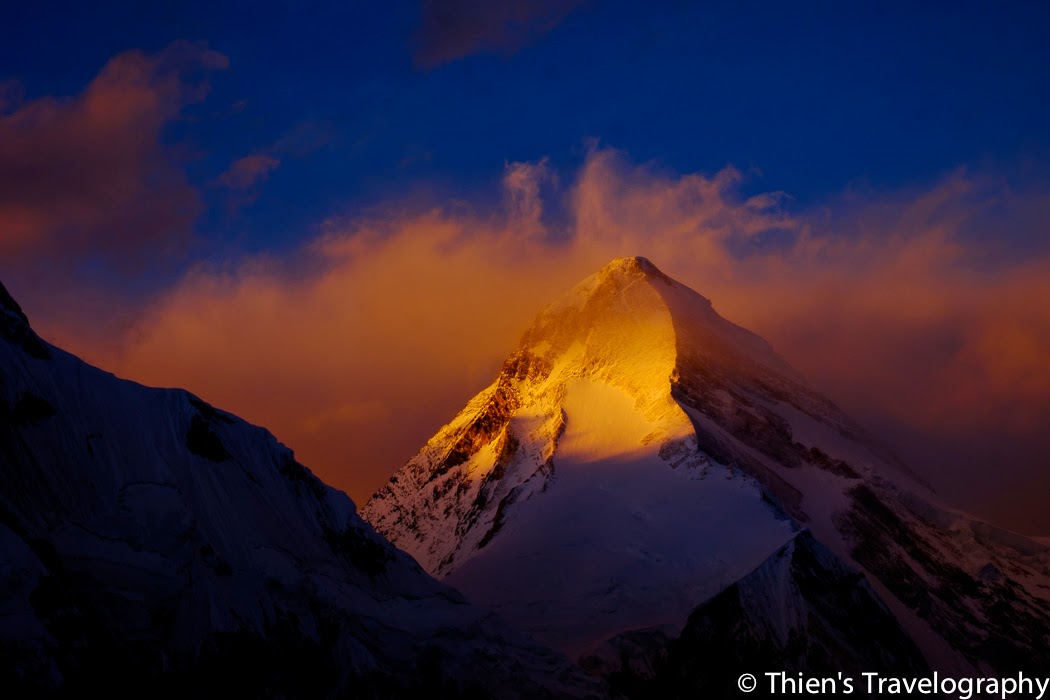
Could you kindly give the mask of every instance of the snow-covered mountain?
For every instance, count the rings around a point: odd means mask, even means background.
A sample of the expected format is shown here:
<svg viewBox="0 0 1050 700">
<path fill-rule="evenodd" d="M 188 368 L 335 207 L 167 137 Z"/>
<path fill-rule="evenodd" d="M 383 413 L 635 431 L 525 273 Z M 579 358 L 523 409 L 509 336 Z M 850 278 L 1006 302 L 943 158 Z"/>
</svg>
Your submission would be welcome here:
<svg viewBox="0 0 1050 700">
<path fill-rule="evenodd" d="M 934 668 L 947 672 L 1005 672 L 1050 668 L 1050 551 L 1046 546 L 991 526 L 945 506 L 890 453 L 825 398 L 812 390 L 762 339 L 718 316 L 707 299 L 669 278 L 644 258 L 617 259 L 542 311 L 492 384 L 480 393 L 373 497 L 361 512 L 365 519 L 432 573 L 548 643 L 606 669 L 659 657 L 665 674 L 674 649 L 689 649 L 692 659 L 707 648 L 710 669 L 725 661 L 727 640 L 709 630 L 735 630 L 739 649 L 760 649 L 767 662 L 777 654 L 783 670 L 814 670 L 838 655 L 880 664 L 878 670 Z"/>
<path fill-rule="evenodd" d="M 226 691 L 237 697 L 536 697 L 587 696 L 596 685 L 560 654 L 547 650 L 432 578 L 362 521 L 349 498 L 319 481 L 271 434 L 207 404 L 185 391 L 153 389 L 115 378 L 40 340 L 11 296 L 0 285 L 0 685 L 6 698 L 57 693 L 77 697 L 102 689 L 107 696 L 189 697 Z"/>
</svg>

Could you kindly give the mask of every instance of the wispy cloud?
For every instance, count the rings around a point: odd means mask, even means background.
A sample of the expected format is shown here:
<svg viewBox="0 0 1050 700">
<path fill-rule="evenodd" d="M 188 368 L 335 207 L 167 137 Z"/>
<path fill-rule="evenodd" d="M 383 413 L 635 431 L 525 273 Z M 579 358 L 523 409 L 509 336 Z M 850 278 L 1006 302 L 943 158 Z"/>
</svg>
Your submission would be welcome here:
<svg viewBox="0 0 1050 700">
<path fill-rule="evenodd" d="M 260 182 L 266 179 L 271 172 L 277 169 L 280 164 L 280 160 L 267 154 L 253 154 L 236 159 L 217 179 L 218 184 L 231 190 L 243 192 L 252 188 Z"/>
<path fill-rule="evenodd" d="M 418 66 L 432 68 L 478 53 L 494 53 L 511 54 L 554 29 L 575 9 L 588 0 L 508 0 L 504 2 L 488 2 L 484 0 L 422 0 L 421 24 L 415 37 L 415 61 Z"/>
<path fill-rule="evenodd" d="M 304 121 L 291 128 L 270 145 L 236 159 L 209 184 L 213 187 L 225 190 L 227 209 L 232 216 L 241 208 L 254 203 L 258 198 L 263 184 L 274 172 L 288 161 L 304 158 L 329 144 L 333 137 L 333 129 L 327 124 L 311 121 Z"/>
</svg>

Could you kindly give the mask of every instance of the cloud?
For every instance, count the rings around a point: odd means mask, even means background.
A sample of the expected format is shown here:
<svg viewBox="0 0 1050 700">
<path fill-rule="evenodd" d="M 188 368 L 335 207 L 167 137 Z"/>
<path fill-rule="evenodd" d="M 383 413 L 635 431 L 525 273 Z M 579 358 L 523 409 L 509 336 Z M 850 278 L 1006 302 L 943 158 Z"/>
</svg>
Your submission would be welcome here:
<svg viewBox="0 0 1050 700">
<path fill-rule="evenodd" d="M 260 186 L 282 163 L 279 159 L 265 153 L 257 153 L 242 157 L 232 162 L 230 166 L 213 181 L 212 185 L 226 190 L 226 206 L 228 215 L 235 216 L 240 209 L 251 205 L 258 199 Z"/>
<path fill-rule="evenodd" d="M 542 221 L 543 211 L 543 203 L 540 189 L 546 184 L 557 184 L 557 178 L 551 169 L 547 157 L 535 162 L 515 162 L 505 164 L 503 187 L 506 196 L 507 218 L 510 223 L 517 228 L 521 235 L 528 237 L 537 236 L 543 237 L 547 233 Z"/>
<path fill-rule="evenodd" d="M 415 37 L 416 49 L 414 59 L 417 66 L 431 69 L 476 53 L 491 52 L 511 54 L 554 29 L 575 9 L 587 0 L 508 0 L 504 2 L 488 2 L 484 0 L 422 0 L 421 24 Z"/>
<path fill-rule="evenodd" d="M 664 173 L 608 149 L 591 151 L 569 188 L 553 192 L 564 200 L 567 218 L 550 225 L 543 191 L 555 185 L 547 162 L 508 164 L 504 174 L 505 200 L 499 210 L 378 210 L 366 218 L 329 220 L 320 234 L 289 260 L 255 256 L 223 267 L 197 267 L 148 311 L 121 346 L 91 346 L 72 336 L 67 343 L 122 374 L 153 384 L 181 385 L 272 429 L 322 476 L 362 500 L 491 378 L 539 307 L 615 256 L 644 254 L 669 273 L 709 297 L 724 316 L 761 333 L 820 388 L 870 425 L 882 430 L 927 474 L 969 505 L 985 506 L 1019 484 L 1045 484 L 1045 417 L 1050 414 L 1050 377 L 1045 360 L 1050 344 L 1050 254 L 1037 246 L 1021 258 L 1011 254 L 999 222 L 1038 228 L 1010 233 L 1015 238 L 1046 240 L 1041 210 L 1046 187 L 1017 192 L 994 178 L 955 173 L 927 188 L 885 193 L 852 191 L 818 208 L 801 210 L 779 193 L 742 196 L 740 173 L 730 167 L 712 175 Z M 1017 526 L 1048 526 L 1044 511 L 1001 511 Z M 994 454 L 996 477 L 977 472 Z"/>
<path fill-rule="evenodd" d="M 329 144 L 333 137 L 333 130 L 328 124 L 314 121 L 305 121 L 296 125 L 267 147 L 233 161 L 228 168 L 211 181 L 210 186 L 226 190 L 227 213 L 231 216 L 236 215 L 239 209 L 251 205 L 258 199 L 260 187 L 285 161 L 306 157 Z"/>
<path fill-rule="evenodd" d="M 272 156 L 264 154 L 253 154 L 235 160 L 217 179 L 218 184 L 229 189 L 242 192 L 250 189 L 260 182 L 266 179 L 270 173 L 280 165 L 280 160 Z"/>
<path fill-rule="evenodd" d="M 208 91 L 207 73 L 227 67 L 225 56 L 198 45 L 178 42 L 153 55 L 131 50 L 111 59 L 81 94 L 67 98 L 43 97 L 26 102 L 14 101 L 17 91 L 6 89 L 6 108 L 0 115 L 0 257 L 22 265 L 80 259 L 86 255 L 97 255 L 131 265 L 145 257 L 180 249 L 189 241 L 190 225 L 200 210 L 198 195 L 161 142 L 161 133 L 185 105 L 202 100 Z"/>
<path fill-rule="evenodd" d="M 297 124 L 281 136 L 269 149 L 270 153 L 275 156 L 288 156 L 298 158 L 306 157 L 331 144 L 336 138 L 337 130 L 333 124 L 324 121 L 308 120 Z"/>
</svg>

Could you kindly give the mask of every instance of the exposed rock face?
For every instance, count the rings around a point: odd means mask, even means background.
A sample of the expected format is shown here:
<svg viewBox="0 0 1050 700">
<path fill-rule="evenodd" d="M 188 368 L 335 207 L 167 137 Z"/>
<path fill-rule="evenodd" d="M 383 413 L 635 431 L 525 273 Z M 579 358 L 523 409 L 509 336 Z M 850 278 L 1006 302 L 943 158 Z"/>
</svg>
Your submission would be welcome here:
<svg viewBox="0 0 1050 700">
<path fill-rule="evenodd" d="M 904 501 L 912 508 L 904 507 L 868 484 L 861 484 L 850 490 L 851 508 L 838 514 L 837 523 L 844 534 L 854 560 L 877 577 L 893 597 L 917 615 L 973 665 L 984 664 L 1005 676 L 1050 667 L 1050 569 L 1046 547 L 1013 533 L 936 508 L 929 503 Z"/>
<path fill-rule="evenodd" d="M 614 689 L 631 697 L 686 697 L 699 691 L 714 697 L 730 697 L 739 692 L 735 682 L 744 672 L 760 676 L 760 688 L 769 688 L 763 672 L 782 672 L 792 676 L 862 679 L 862 673 L 876 669 L 882 674 L 903 677 L 920 677 L 930 672 L 917 646 L 904 632 L 858 571 L 848 567 L 807 533 L 802 533 L 775 553 L 764 564 L 698 607 L 690 616 L 678 638 L 666 642 L 657 631 L 650 631 L 650 642 L 637 632 L 632 638 L 613 639 L 604 650 L 607 659 L 591 658 L 589 666 L 605 670 Z M 632 644 L 643 653 L 621 654 L 624 644 Z"/>
<path fill-rule="evenodd" d="M 368 502 L 363 517 L 430 571 L 555 646 L 598 661 L 612 638 L 642 659 L 651 657 L 652 639 L 679 640 L 659 653 L 706 644 L 712 630 L 735 633 L 750 656 L 779 659 L 799 669 L 818 668 L 824 655 L 837 654 L 836 671 L 852 653 L 866 659 L 880 645 L 889 645 L 895 667 L 966 673 L 1045 668 L 1050 612 L 1050 554 L 1045 546 L 991 527 L 945 506 L 888 451 L 825 398 L 811 389 L 761 338 L 721 318 L 704 297 L 665 276 L 644 258 L 617 259 L 540 313 L 492 386 L 480 393 Z M 791 628 L 814 636 L 811 646 L 758 622 L 759 613 L 739 597 L 746 590 L 749 601 L 776 600 L 778 615 L 805 608 L 811 622 Z M 864 611 L 878 613 L 869 627 L 856 626 Z M 790 597 L 770 585 L 787 581 Z M 670 675 L 692 678 L 684 666 Z"/>
<path fill-rule="evenodd" d="M 227 691 L 239 697 L 530 697 L 579 697 L 601 690 L 562 656 L 540 646 L 432 578 L 361 520 L 349 498 L 319 481 L 270 434 L 179 390 L 151 389 L 113 377 L 39 340 L 10 296 L 0 287 L 0 685 L 12 698 L 56 693 L 76 698 L 102 689 L 109 696 L 172 697 Z"/>
</svg>

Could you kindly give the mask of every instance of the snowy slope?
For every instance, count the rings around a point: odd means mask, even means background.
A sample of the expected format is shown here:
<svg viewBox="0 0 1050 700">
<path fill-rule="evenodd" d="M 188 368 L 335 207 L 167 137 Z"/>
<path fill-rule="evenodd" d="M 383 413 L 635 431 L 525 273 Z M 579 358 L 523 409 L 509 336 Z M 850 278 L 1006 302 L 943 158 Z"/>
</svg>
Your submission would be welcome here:
<svg viewBox="0 0 1050 700">
<path fill-rule="evenodd" d="M 433 579 L 364 523 L 347 497 L 321 483 L 268 432 L 210 406 L 184 391 L 151 389 L 113 377 L 38 339 L 14 300 L 0 287 L 0 628 L 0 677 L 7 691 L 35 694 L 52 687 L 76 695 L 98 688 L 179 695 L 225 683 L 239 696 L 320 697 L 353 691 L 354 697 L 384 697 L 422 692 L 452 695 L 479 689 L 496 697 L 583 696 L 596 687 L 558 654 L 546 650 Z"/>
<path fill-rule="evenodd" d="M 525 505 L 504 509 L 505 526 L 486 547 L 460 562 L 444 581 L 469 592 L 472 601 L 489 605 L 512 621 L 529 622 L 530 631 L 542 640 L 573 653 L 585 650 L 596 641 L 643 625 L 680 623 L 694 606 L 750 570 L 793 535 L 793 525 L 770 509 L 755 481 L 712 463 L 682 463 L 676 468 L 660 456 L 661 447 L 673 442 L 646 439 L 659 429 L 634 410 L 632 398 L 621 389 L 594 380 L 578 378 L 568 381 L 563 405 L 566 427 L 559 443 L 553 480 L 547 492 Z M 726 529 L 724 523 L 749 522 L 747 529 Z M 521 575 L 525 559 L 529 572 L 543 572 L 539 577 Z"/>
<path fill-rule="evenodd" d="M 550 643 L 575 654 L 635 628 L 657 627 L 672 638 L 682 629 L 690 610 L 759 568 L 804 528 L 834 557 L 863 572 L 892 615 L 935 667 L 951 672 L 989 666 L 1003 670 L 1050 661 L 1046 649 L 1050 560 L 1045 546 L 999 530 L 946 507 L 889 452 L 826 399 L 810 389 L 761 338 L 719 317 L 707 299 L 662 274 L 645 258 L 616 259 L 541 312 L 493 384 L 476 397 L 368 502 L 362 516 L 427 569 Z"/>
</svg>

